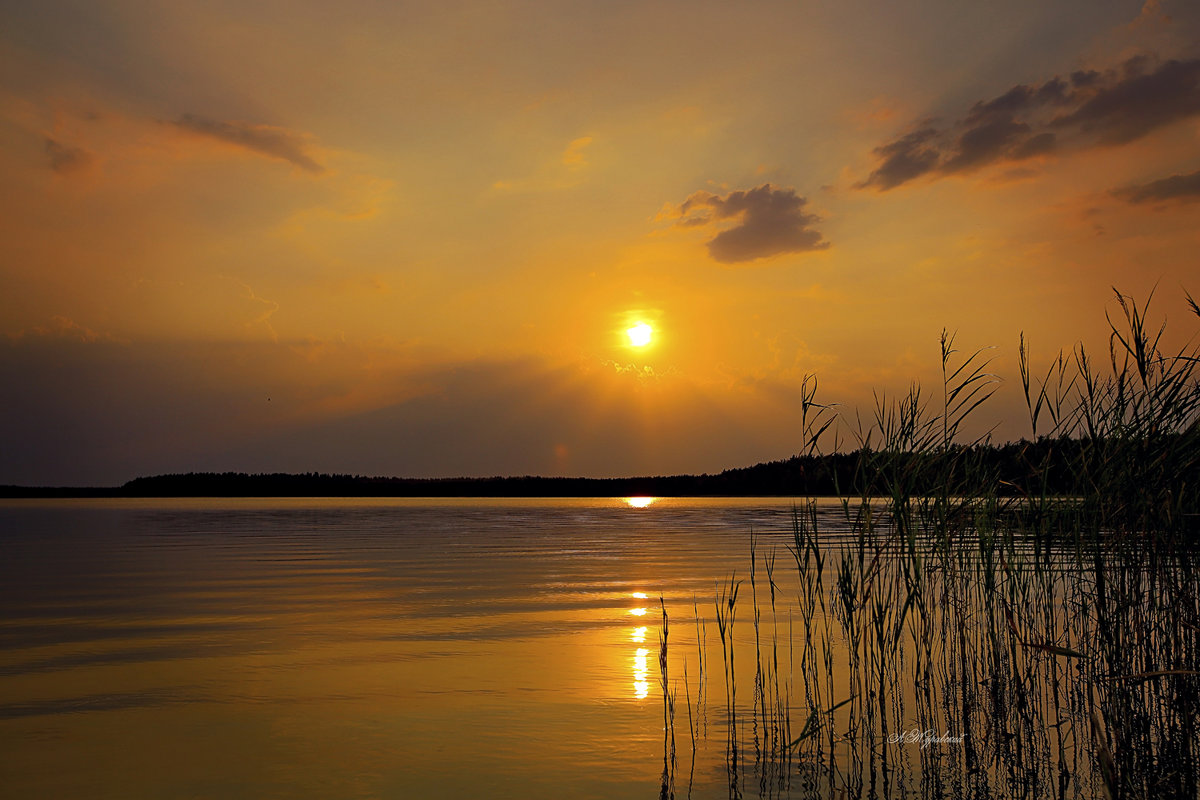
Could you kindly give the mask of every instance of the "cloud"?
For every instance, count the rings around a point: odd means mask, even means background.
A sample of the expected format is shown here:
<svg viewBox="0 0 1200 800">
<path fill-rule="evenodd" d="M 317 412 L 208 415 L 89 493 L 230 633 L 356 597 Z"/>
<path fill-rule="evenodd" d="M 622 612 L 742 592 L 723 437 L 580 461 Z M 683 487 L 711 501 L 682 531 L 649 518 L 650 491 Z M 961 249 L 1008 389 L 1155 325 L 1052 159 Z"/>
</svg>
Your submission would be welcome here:
<svg viewBox="0 0 1200 800">
<path fill-rule="evenodd" d="M 252 330 L 257 326 L 263 326 L 273 341 L 278 341 L 278 335 L 270 321 L 271 316 L 279 310 L 279 303 L 258 296 L 250 286 L 234 278 L 227 278 L 240 286 L 243 291 L 243 297 L 254 304 L 255 313 L 252 319 L 245 323 L 246 330 Z"/>
<path fill-rule="evenodd" d="M 238 121 L 225 121 L 215 120 L 192 114 L 185 114 L 170 124 L 188 131 L 220 140 L 269 157 L 287 161 L 300 168 L 315 174 L 324 173 L 324 167 L 312 158 L 306 151 L 307 142 L 305 138 L 281 128 Z"/>
<path fill-rule="evenodd" d="M 45 325 L 38 325 L 13 333 L 6 334 L 6 338 L 11 341 L 30 339 L 62 340 L 86 343 L 99 342 L 114 342 L 118 340 L 110 334 L 98 332 L 81 325 L 70 319 L 61 315 L 53 315 Z"/>
<path fill-rule="evenodd" d="M 591 167 L 589 155 L 596 141 L 592 136 L 581 136 L 569 141 L 558 157 L 544 158 L 531 175 L 521 178 L 493 180 L 492 189 L 501 192 L 541 192 L 568 189 L 578 186 L 586 180 Z"/>
<path fill-rule="evenodd" d="M 708 225 L 731 219 L 737 221 L 735 225 L 716 234 L 707 244 L 711 258 L 722 263 L 738 263 L 785 254 L 827 249 L 830 245 L 812 225 L 820 220 L 819 216 L 805 212 L 806 199 L 797 195 L 794 189 L 775 188 L 768 183 L 753 189 L 734 191 L 722 196 L 703 191 L 693 194 L 678 208 L 679 227 L 692 227 Z"/>
<path fill-rule="evenodd" d="M 593 138 L 589 136 L 585 136 L 576 139 L 569 143 L 562 156 L 562 164 L 567 167 L 573 169 L 577 169 L 587 166 L 587 160 L 584 150 L 592 143 Z"/>
<path fill-rule="evenodd" d="M 882 190 L 892 188 L 934 170 L 938 165 L 941 156 L 936 141 L 938 134 L 937 129 L 927 127 L 909 133 L 892 142 L 875 148 L 874 153 L 880 158 L 880 164 L 862 186 L 874 186 Z"/>
<path fill-rule="evenodd" d="M 1137 18 L 1136 18 L 1126 26 L 1131 30 L 1156 23 L 1171 23 L 1171 17 L 1162 10 L 1160 0 L 1146 0 Z"/>
<path fill-rule="evenodd" d="M 1133 204 L 1169 201 L 1192 202 L 1200 200 L 1200 170 L 1187 174 L 1178 174 L 1147 183 L 1115 190 L 1113 194 Z"/>
<path fill-rule="evenodd" d="M 60 174 L 71 174 L 85 171 L 91 167 L 95 160 L 94 155 L 86 149 L 62 143 L 47 136 L 44 141 L 44 151 L 51 169 Z"/>
<path fill-rule="evenodd" d="M 1108 71 L 1078 70 L 1066 78 L 1056 76 L 1038 85 L 1017 85 L 993 99 L 975 103 L 963 118 L 951 125 L 940 126 L 929 121 L 873 150 L 878 163 L 867 179 L 856 186 L 885 191 L 921 177 L 968 173 L 994 164 L 1019 162 L 1064 151 L 1125 145 L 1172 124 L 1200 114 L 1200 59 L 1159 61 L 1151 55 L 1137 55 Z"/>
<path fill-rule="evenodd" d="M 1200 59 L 1185 61 L 1170 60 L 1150 73 L 1143 73 L 1147 59 L 1141 56 L 1128 59 L 1116 80 L 1100 81 L 1100 85 L 1085 93 L 1085 100 L 1071 113 L 1054 120 L 1052 124 L 1058 128 L 1076 126 L 1085 134 L 1095 136 L 1099 144 L 1114 145 L 1128 143 L 1175 122 L 1200 113 Z"/>
</svg>

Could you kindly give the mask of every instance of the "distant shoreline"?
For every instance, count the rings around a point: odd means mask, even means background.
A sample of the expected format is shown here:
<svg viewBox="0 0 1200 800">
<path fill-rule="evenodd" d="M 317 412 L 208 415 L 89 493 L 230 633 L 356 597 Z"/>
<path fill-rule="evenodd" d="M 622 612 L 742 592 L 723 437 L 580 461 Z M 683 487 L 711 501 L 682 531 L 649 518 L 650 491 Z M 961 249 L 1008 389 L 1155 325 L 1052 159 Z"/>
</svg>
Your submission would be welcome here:
<svg viewBox="0 0 1200 800">
<path fill-rule="evenodd" d="M 317 473 L 274 473 L 198 472 L 140 477 L 119 486 L 92 487 L 0 485 L 0 498 L 292 497 L 612 497 L 645 496 L 668 497 L 831 497 L 876 494 L 884 488 L 877 470 L 863 469 L 878 453 L 856 451 L 802 456 L 709 474 L 602 478 L 525 476 L 413 478 Z M 1076 495 L 1078 491 L 1065 467 L 1080 456 L 1079 440 L 1044 438 L 1037 441 L 966 447 L 954 446 L 941 453 L 890 453 L 882 463 L 899 474 L 932 476 L 944 481 L 970 460 L 976 475 L 983 475 L 988 487 L 975 487 L 996 495 Z M 939 487 L 915 485 L 908 488 L 918 493 L 937 491 Z M 928 469 L 938 463 L 945 467 L 941 471 Z"/>
<path fill-rule="evenodd" d="M 740 481 L 721 480 L 717 475 L 621 478 L 578 478 L 514 477 L 427 479 L 397 478 L 366 478 L 353 476 L 257 475 L 228 476 L 207 474 L 198 476 L 161 476 L 137 479 L 119 487 L 89 487 L 0 486 L 0 499 L 155 498 L 175 497 L 214 498 L 263 497 L 407 497 L 461 498 L 576 497 L 622 497 L 635 496 L 680 497 L 797 496 L 804 493 L 795 488 L 783 490 L 779 487 L 751 487 Z"/>
</svg>

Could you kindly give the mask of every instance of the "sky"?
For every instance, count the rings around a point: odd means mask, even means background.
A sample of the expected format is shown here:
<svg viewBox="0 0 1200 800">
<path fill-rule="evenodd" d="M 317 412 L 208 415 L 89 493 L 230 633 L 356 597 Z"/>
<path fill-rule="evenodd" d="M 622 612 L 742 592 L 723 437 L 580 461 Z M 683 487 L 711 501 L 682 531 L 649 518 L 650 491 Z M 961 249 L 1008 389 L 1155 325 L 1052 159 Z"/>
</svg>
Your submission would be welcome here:
<svg viewBox="0 0 1200 800">
<path fill-rule="evenodd" d="M 803 448 L 799 402 L 806 377 L 852 427 L 916 380 L 940 402 L 939 336 L 948 329 L 964 355 L 985 347 L 999 390 L 974 416 L 968 433 L 1005 441 L 1031 435 L 1016 367 L 1022 333 L 1038 366 L 1079 342 L 1103 354 L 1116 290 L 1151 305 L 1183 342 L 1197 329 L 1185 293 L 1200 294 L 1200 14 L 1195 2 L 704 2 L 453 2 L 216 0 L 204 3 L 0 1 L 0 484 L 115 485 L 140 475 L 194 471 L 308 471 L 410 476 L 564 475 L 609 476 L 709 472 L 789 457 Z M 650 343 L 636 347 L 625 331 L 641 322 L 652 329 Z"/>
</svg>

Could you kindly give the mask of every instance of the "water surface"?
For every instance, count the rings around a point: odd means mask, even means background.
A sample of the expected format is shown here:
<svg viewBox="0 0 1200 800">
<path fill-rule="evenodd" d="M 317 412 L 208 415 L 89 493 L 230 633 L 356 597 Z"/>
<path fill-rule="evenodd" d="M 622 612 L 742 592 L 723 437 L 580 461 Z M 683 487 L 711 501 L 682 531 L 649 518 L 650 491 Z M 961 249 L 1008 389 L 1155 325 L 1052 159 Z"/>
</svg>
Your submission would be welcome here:
<svg viewBox="0 0 1200 800">
<path fill-rule="evenodd" d="M 699 637 L 705 638 L 710 670 L 720 675 L 720 648 L 711 622 L 716 583 L 747 569 L 751 529 L 765 552 L 791 541 L 791 502 L 779 499 L 661 499 L 649 504 L 619 499 L 307 499 L 7 501 L 0 505 L 0 603 L 0 782 L 13 797 L 598 797 L 657 796 L 664 760 L 664 721 L 658 662 L 661 594 L 669 612 L 674 685 L 687 658 L 695 692 Z M 728 796 L 724 738 L 702 739 L 694 762 L 686 722 L 676 720 L 681 796 Z M 698 635 L 694 601 L 707 625 Z M 754 634 L 743 622 L 740 640 Z"/>
</svg>

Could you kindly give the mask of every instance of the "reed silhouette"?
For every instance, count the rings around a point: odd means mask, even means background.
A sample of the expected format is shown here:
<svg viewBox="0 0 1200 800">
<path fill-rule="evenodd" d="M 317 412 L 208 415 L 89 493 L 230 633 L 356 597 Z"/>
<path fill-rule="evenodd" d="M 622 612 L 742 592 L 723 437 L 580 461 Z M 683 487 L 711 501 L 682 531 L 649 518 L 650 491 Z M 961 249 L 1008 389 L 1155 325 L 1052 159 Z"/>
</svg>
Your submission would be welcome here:
<svg viewBox="0 0 1200 800">
<path fill-rule="evenodd" d="M 730 797 L 741 797 L 749 781 L 766 797 L 867 797 L 1196 798 L 1200 786 L 1200 572 L 1196 567 L 1200 480 L 1200 354 L 1194 345 L 1164 354 L 1164 326 L 1148 323 L 1149 300 L 1140 306 L 1118 292 L 1104 371 L 1081 347 L 1059 355 L 1035 378 L 1024 338 L 1019 349 L 1021 377 L 1033 439 L 1016 453 L 1024 469 L 1005 475 L 984 442 L 959 443 L 964 423 L 990 396 L 995 382 L 982 351 L 961 356 L 947 332 L 941 342 L 942 384 L 932 403 L 918 385 L 896 399 L 880 398 L 872 421 L 851 431 L 858 444 L 852 472 L 843 481 L 836 527 L 812 498 L 795 503 L 789 549 L 795 569 L 785 586 L 793 595 L 786 635 L 780 633 L 778 602 L 783 591 L 774 549 L 762 553 L 760 534 L 750 532 L 750 597 L 753 625 L 754 693 L 747 711 L 752 741 L 739 748 L 742 735 L 734 638 L 741 582 L 733 575 L 716 589 L 715 606 L 724 667 L 726 766 Z M 805 456 L 820 459 L 825 442 L 841 436 L 835 406 L 816 402 L 815 381 L 806 381 L 802 409 Z M 766 572 L 767 594 L 760 593 L 760 568 Z"/>
</svg>

